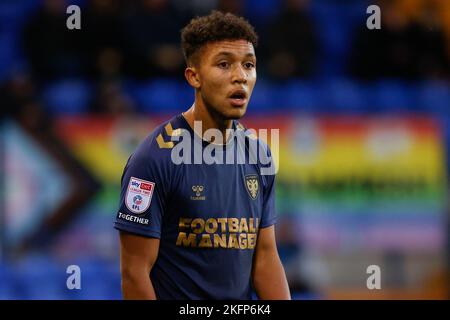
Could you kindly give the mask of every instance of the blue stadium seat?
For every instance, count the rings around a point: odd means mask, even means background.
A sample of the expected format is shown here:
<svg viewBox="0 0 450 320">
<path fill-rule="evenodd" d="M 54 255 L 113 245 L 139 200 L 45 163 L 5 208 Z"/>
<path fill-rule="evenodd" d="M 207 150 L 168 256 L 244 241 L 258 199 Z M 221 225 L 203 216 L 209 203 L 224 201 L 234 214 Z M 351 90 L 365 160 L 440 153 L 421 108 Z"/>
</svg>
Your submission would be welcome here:
<svg viewBox="0 0 450 320">
<path fill-rule="evenodd" d="M 398 112 L 409 111 L 414 110 L 417 105 L 417 99 L 415 99 L 415 91 L 413 87 L 399 81 L 388 80 L 384 80 L 377 83 L 372 87 L 372 92 L 371 101 L 375 107 L 379 112 Z"/>
<path fill-rule="evenodd" d="M 345 64 L 343 60 L 345 58 L 345 54 L 348 50 L 350 42 L 349 33 L 350 29 L 346 27 L 345 20 L 341 15 L 345 11 L 341 8 L 343 4 L 340 4 L 327 1 L 313 1 L 311 4 L 311 13 L 316 29 L 321 52 L 319 56 L 318 69 L 318 74 L 324 77 L 331 75 L 341 75 L 345 70 Z"/>
<path fill-rule="evenodd" d="M 313 113 L 317 111 L 319 103 L 318 102 L 318 92 L 315 86 L 308 82 L 299 80 L 294 80 L 285 85 L 282 90 L 276 92 L 277 100 L 283 106 L 288 110 L 292 110 L 298 112 Z"/>
<path fill-rule="evenodd" d="M 418 102 L 426 111 L 431 112 L 438 115 L 446 115 L 450 114 L 450 87 L 447 83 L 443 82 L 429 82 L 423 84 L 418 91 Z"/>
<path fill-rule="evenodd" d="M 119 300 L 122 299 L 121 287 L 121 283 L 120 266 L 119 262 L 113 262 L 108 264 L 108 265 L 105 269 L 105 275 L 107 275 L 108 279 L 108 285 L 109 289 L 107 297 L 109 299 L 115 300 Z"/>
<path fill-rule="evenodd" d="M 4 263 L 0 263 L 0 300 L 9 300 L 20 299 L 17 293 L 17 282 L 16 277 L 14 271 L 9 264 Z"/>
<path fill-rule="evenodd" d="M 0 81 L 2 81 L 6 80 L 10 71 L 11 65 L 13 64 L 14 58 L 14 52 L 13 48 L 9 45 L 12 40 L 12 39 L 11 35 L 4 33 L 5 34 L 0 34 Z"/>
<path fill-rule="evenodd" d="M 280 10 L 280 4 L 281 4 L 279 0 L 246 0 L 244 6 L 245 17 L 249 17 L 253 24 L 253 22 L 257 24 L 264 22 L 278 14 Z"/>
<path fill-rule="evenodd" d="M 346 79 L 337 78 L 329 81 L 325 81 L 320 88 L 320 90 L 322 101 L 322 105 L 330 111 L 334 113 L 358 113 L 365 110 L 365 105 L 366 101 L 363 100 L 363 88 L 356 82 L 350 81 Z"/>
<path fill-rule="evenodd" d="M 195 95 L 194 89 L 186 82 L 184 81 L 178 84 L 178 93 L 180 101 L 180 105 L 178 108 L 182 111 L 186 110 L 189 107 L 194 103 Z"/>
<path fill-rule="evenodd" d="M 26 0 L 17 1 L 9 0 L 0 1 L 0 81 L 6 80 L 7 77 L 19 63 L 23 63 L 23 54 L 21 48 L 21 33 L 25 24 L 29 19 L 30 14 L 35 11 L 40 4 L 40 1 Z"/>
<path fill-rule="evenodd" d="M 162 79 L 156 79 L 147 83 L 141 84 L 137 84 L 130 88 L 130 93 L 137 103 L 140 110 L 146 112 L 164 112 L 174 110 L 182 109 L 188 106 L 183 105 L 184 100 L 180 94 L 181 87 L 177 81 Z"/>
<path fill-rule="evenodd" d="M 66 290 L 65 295 L 65 299 L 99 300 L 108 299 L 106 300 L 117 299 L 121 299 L 121 290 L 120 277 L 119 262 L 113 263 L 109 262 L 93 257 L 85 257 L 82 259 L 77 260 L 72 263 L 79 266 L 81 271 L 81 290 Z"/>
<path fill-rule="evenodd" d="M 87 112 L 91 100 L 93 91 L 90 85 L 86 82 L 78 80 L 74 80 L 68 79 L 69 80 L 60 81 L 50 84 L 44 89 L 43 98 L 46 110 L 56 114 L 77 114 Z"/>
<path fill-rule="evenodd" d="M 2 1 L 0 4 L 0 30 L 3 32 L 7 31 L 10 32 L 16 28 L 18 24 L 21 17 L 21 12 L 23 15 L 23 2 L 19 1 Z"/>
<path fill-rule="evenodd" d="M 58 264 L 49 257 L 44 255 L 32 255 L 19 262 L 17 266 L 15 266 L 16 276 L 18 280 L 19 291 L 18 295 L 24 299 L 37 299 L 50 300 L 61 299 L 63 298 L 64 290 L 67 290 L 66 285 L 66 267 Z"/>
<path fill-rule="evenodd" d="M 283 106 L 278 103 L 274 94 L 274 89 L 272 84 L 262 80 L 261 79 L 255 87 L 253 91 L 249 105 L 249 111 L 253 113 L 254 112 L 258 112 L 266 110 L 277 109 Z"/>
</svg>

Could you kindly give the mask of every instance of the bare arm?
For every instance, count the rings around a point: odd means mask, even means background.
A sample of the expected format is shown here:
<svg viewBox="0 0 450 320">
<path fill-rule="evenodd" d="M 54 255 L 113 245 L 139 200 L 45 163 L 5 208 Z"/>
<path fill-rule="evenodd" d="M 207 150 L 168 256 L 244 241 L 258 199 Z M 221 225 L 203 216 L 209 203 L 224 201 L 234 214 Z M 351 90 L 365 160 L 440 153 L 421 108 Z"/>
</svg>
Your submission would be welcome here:
<svg viewBox="0 0 450 320">
<path fill-rule="evenodd" d="M 156 300 L 156 296 L 154 290 L 149 274 L 156 260 L 158 254 L 160 239 L 147 238 L 123 232 L 120 232 L 121 268 L 122 292 L 124 299 L 129 300 L 129 299 L 150 300 Z"/>
<path fill-rule="evenodd" d="M 256 246 L 252 272 L 253 284 L 259 299 L 268 300 L 290 300 L 291 298 L 289 289 L 284 269 L 281 263 L 276 246 L 274 226 L 260 229 Z"/>
</svg>

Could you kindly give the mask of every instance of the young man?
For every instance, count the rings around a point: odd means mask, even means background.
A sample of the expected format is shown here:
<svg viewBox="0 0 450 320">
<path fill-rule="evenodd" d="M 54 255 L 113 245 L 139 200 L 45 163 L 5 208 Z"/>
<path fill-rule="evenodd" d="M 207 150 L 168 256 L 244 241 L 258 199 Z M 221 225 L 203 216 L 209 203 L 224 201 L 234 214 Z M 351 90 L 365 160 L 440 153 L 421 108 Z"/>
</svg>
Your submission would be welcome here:
<svg viewBox="0 0 450 320">
<path fill-rule="evenodd" d="M 277 252 L 274 230 L 275 219 L 274 204 L 274 173 L 265 175 L 260 172 L 264 166 L 261 161 L 229 164 L 184 162 L 176 163 L 177 148 L 183 143 L 192 142 L 193 148 L 183 150 L 183 159 L 194 158 L 209 148 L 224 149 L 224 155 L 235 152 L 233 160 L 239 152 L 248 154 L 249 146 L 258 138 L 247 134 L 244 127 L 235 120 L 244 116 L 256 79 L 256 60 L 254 48 L 258 39 L 251 25 L 245 19 L 215 11 L 209 15 L 192 20 L 182 31 L 182 46 L 187 64 L 185 75 L 188 82 L 195 90 L 195 102 L 190 109 L 160 126 L 144 140 L 127 162 L 123 175 L 120 207 L 114 227 L 120 230 L 122 287 L 124 299 L 251 299 L 253 288 L 260 299 L 291 299 L 284 271 Z M 204 134 L 207 129 L 217 129 L 223 136 L 222 141 L 205 140 Z M 245 143 L 234 143 L 238 135 L 244 135 Z M 257 140 L 257 146 L 268 149 L 261 141 Z M 230 135 L 231 128 L 236 134 Z"/>
</svg>

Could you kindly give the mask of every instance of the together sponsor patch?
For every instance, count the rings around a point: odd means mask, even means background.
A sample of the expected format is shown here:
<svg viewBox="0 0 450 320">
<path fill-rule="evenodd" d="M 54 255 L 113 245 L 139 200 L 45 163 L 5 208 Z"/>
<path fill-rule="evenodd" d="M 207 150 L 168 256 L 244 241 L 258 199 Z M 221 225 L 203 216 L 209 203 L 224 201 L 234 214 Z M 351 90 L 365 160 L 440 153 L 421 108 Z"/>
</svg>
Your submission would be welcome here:
<svg viewBox="0 0 450 320">
<path fill-rule="evenodd" d="M 144 218 L 135 216 L 130 214 L 124 214 L 120 212 L 119 212 L 118 216 L 120 220 L 121 219 L 132 222 L 137 223 L 144 225 L 148 225 L 149 223 L 149 219 Z"/>
</svg>

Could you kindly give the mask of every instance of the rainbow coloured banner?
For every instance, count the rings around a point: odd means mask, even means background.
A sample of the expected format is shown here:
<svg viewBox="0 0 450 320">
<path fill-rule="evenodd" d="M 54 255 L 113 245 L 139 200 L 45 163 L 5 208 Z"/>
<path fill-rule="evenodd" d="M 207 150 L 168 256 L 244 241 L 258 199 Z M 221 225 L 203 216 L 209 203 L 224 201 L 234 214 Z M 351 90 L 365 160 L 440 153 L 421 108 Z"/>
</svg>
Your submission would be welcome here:
<svg viewBox="0 0 450 320">
<path fill-rule="evenodd" d="M 279 157 L 279 168 L 277 182 L 277 207 L 281 217 L 292 218 L 297 224 L 298 240 L 307 245 L 328 249 L 343 248 L 390 248 L 435 250 L 443 247 L 445 239 L 444 219 L 447 206 L 446 186 L 445 145 L 440 129 L 434 119 L 421 117 L 303 117 L 292 114 L 251 117 L 246 117 L 243 121 L 247 128 L 268 129 L 270 142 L 270 129 L 279 129 L 279 148 L 272 147 L 272 152 Z M 138 143 L 158 124 L 169 118 L 102 118 L 85 117 L 81 118 L 61 118 L 58 123 L 59 135 L 72 149 L 74 153 L 96 177 L 103 181 L 105 187 L 99 199 L 99 203 L 109 215 L 114 210 L 118 200 L 120 178 L 127 159 Z"/>
</svg>

